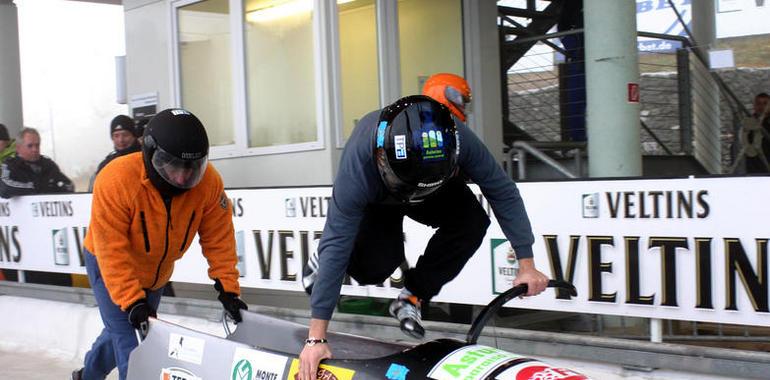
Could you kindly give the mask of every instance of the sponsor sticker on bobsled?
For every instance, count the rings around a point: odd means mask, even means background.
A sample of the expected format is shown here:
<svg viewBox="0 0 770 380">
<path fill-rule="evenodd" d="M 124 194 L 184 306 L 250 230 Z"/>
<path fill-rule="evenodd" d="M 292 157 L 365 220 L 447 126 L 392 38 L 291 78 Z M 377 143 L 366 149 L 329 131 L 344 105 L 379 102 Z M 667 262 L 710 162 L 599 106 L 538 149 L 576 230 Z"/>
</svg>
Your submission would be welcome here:
<svg viewBox="0 0 770 380">
<path fill-rule="evenodd" d="M 406 367 L 400 364 L 392 363 L 388 369 L 386 373 L 386 378 L 389 380 L 405 380 L 407 375 L 410 370 Z"/>
<path fill-rule="evenodd" d="M 513 366 L 495 377 L 499 380 L 529 380 L 536 379 L 559 380 L 589 380 L 589 378 L 568 369 L 562 368 L 554 368 L 541 362 L 532 361 Z"/>
<path fill-rule="evenodd" d="M 175 333 L 171 333 L 169 338 L 168 355 L 169 358 L 200 365 L 201 364 L 204 351 L 205 343 L 203 339 L 183 335 Z"/>
<path fill-rule="evenodd" d="M 485 379 L 498 367 L 512 360 L 518 359 L 524 357 L 491 347 L 480 345 L 471 345 L 460 348 L 454 351 L 445 357 L 434 366 L 427 376 L 436 380 L 475 379 Z"/>
<path fill-rule="evenodd" d="M 316 376 L 317 380 L 352 380 L 355 373 L 355 371 L 350 369 L 334 366 L 323 364 L 321 364 L 318 369 Z M 299 379 L 298 373 L 299 369 L 299 360 L 293 358 L 287 379 L 292 380 Z"/>
<path fill-rule="evenodd" d="M 203 380 L 191 372 L 187 370 L 182 368 L 171 367 L 169 368 L 163 368 L 161 371 L 160 380 Z"/>
<path fill-rule="evenodd" d="M 247 380 L 258 379 L 273 380 L 284 379 L 284 371 L 288 357 L 246 348 L 240 347 L 236 348 L 231 366 L 231 380 Z"/>
</svg>

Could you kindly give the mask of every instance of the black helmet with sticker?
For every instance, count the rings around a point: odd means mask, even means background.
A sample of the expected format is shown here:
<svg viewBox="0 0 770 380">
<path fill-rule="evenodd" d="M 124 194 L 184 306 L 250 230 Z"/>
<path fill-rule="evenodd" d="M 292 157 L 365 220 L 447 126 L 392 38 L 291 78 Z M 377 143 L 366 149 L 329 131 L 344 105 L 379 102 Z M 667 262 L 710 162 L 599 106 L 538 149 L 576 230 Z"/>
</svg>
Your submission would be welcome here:
<svg viewBox="0 0 770 380">
<path fill-rule="evenodd" d="M 153 184 L 161 193 L 175 195 L 195 187 L 201 180 L 206 170 L 209 145 L 205 128 L 197 117 L 185 109 L 166 109 L 153 117 L 148 123 L 144 132 L 143 155 L 148 176 Z"/>
<path fill-rule="evenodd" d="M 427 96 L 415 95 L 403 98 L 386 107 L 381 111 L 374 138 L 375 154 L 379 173 L 388 191 L 396 198 L 406 203 L 418 203 L 437 190 L 456 173 L 459 147 L 457 127 L 448 109 L 440 103 Z"/>
</svg>

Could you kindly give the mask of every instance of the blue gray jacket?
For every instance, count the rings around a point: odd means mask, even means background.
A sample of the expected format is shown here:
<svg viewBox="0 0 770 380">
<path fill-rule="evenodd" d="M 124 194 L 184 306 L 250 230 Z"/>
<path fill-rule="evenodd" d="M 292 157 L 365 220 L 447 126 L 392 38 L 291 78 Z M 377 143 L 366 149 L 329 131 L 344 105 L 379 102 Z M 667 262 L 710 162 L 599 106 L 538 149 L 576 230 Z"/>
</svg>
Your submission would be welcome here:
<svg viewBox="0 0 770 380">
<path fill-rule="evenodd" d="M 329 320 L 339 297 L 341 287 L 357 233 L 367 205 L 383 202 L 387 197 L 387 192 L 378 172 L 374 155 L 373 143 L 379 112 L 375 111 L 365 116 L 357 125 L 345 146 L 341 159 L 339 171 L 334 182 L 333 193 L 325 226 L 318 249 L 320 263 L 317 280 L 314 285 L 311 300 L 312 318 Z M 460 151 L 458 161 L 461 171 L 477 184 L 489 202 L 504 233 L 514 248 L 519 258 L 531 258 L 534 239 L 523 201 L 513 181 L 507 176 L 486 147 L 467 126 L 458 121 Z"/>
</svg>

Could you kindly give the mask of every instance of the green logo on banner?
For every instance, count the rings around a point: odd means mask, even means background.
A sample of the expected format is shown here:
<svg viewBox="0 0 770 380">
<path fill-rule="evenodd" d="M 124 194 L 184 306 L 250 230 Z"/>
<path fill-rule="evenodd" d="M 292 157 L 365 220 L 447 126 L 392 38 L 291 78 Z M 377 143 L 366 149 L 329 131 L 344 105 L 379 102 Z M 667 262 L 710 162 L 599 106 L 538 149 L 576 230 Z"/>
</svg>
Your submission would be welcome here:
<svg viewBox="0 0 770 380">
<path fill-rule="evenodd" d="M 249 361 L 245 359 L 241 359 L 235 366 L 233 370 L 232 376 L 232 380 L 250 380 L 252 377 L 253 370 L 251 365 Z"/>
</svg>

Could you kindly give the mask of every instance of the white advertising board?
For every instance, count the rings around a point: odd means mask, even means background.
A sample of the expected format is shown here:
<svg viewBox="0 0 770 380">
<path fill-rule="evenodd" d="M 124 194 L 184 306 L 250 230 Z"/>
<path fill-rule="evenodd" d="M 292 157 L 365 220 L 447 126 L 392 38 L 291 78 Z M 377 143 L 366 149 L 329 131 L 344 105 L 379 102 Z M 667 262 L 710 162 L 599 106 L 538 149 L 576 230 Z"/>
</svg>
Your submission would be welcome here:
<svg viewBox="0 0 770 380">
<path fill-rule="evenodd" d="M 659 180 L 574 181 L 518 184 L 533 224 L 535 261 L 539 269 L 549 276 L 573 282 L 579 293 L 575 298 L 550 289 L 540 296 L 513 301 L 512 306 L 536 309 L 769 326 L 767 232 L 764 222 L 770 208 L 762 189 L 770 187 L 770 177 Z M 298 275 L 307 256 L 317 245 L 325 220 L 332 188 L 326 187 L 228 190 L 234 206 L 234 221 L 243 287 L 301 291 Z M 90 194 L 24 197 L 0 202 L 0 268 L 84 273 L 80 252 L 89 216 Z M 516 260 L 494 218 L 483 243 L 458 277 L 443 288 L 436 301 L 483 305 L 510 286 L 516 272 Z M 197 242 L 176 265 L 173 281 L 211 284 Z M 413 266 L 434 230 L 407 219 L 405 225 L 407 261 Z M 399 269 L 382 287 L 343 285 L 343 294 L 394 298 L 399 290 L 401 274 Z M 482 206 L 490 207 L 481 196 Z"/>
<path fill-rule="evenodd" d="M 770 0 L 717 0 L 715 5 L 716 19 L 716 38 L 722 38 L 748 36 L 770 33 L 770 25 L 766 21 L 770 15 Z M 638 30 L 642 31 L 686 36 L 684 28 L 671 8 L 668 0 L 636 0 Z M 673 2 L 688 27 L 692 32 L 692 0 L 674 0 Z"/>
</svg>

